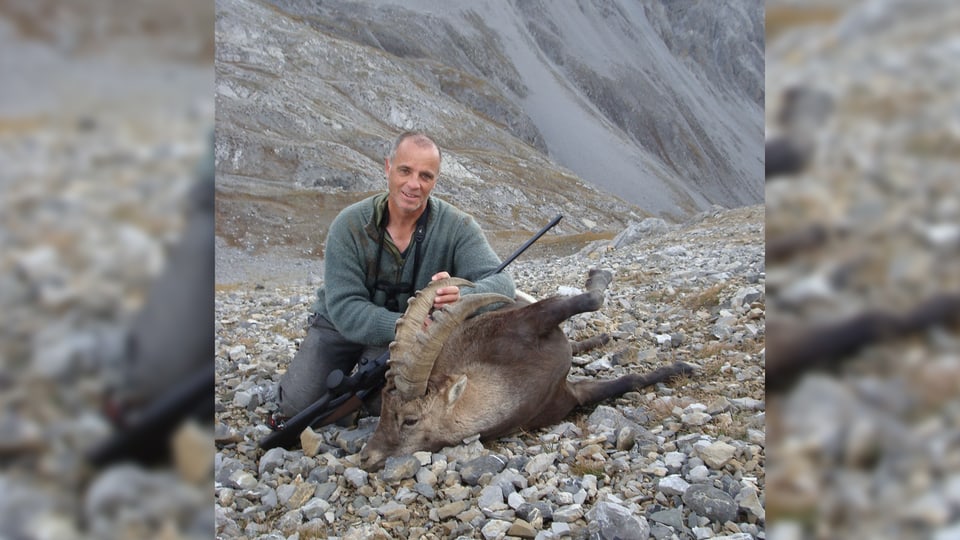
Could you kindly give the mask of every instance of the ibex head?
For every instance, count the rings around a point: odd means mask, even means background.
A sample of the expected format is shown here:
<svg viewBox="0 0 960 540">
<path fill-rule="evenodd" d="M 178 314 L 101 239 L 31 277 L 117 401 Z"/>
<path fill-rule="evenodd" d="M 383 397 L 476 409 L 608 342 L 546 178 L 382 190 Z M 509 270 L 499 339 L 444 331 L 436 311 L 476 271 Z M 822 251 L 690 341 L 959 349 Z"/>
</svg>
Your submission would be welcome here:
<svg viewBox="0 0 960 540">
<path fill-rule="evenodd" d="M 457 278 L 448 278 L 432 282 L 412 298 L 405 313 L 397 322 L 395 341 L 391 343 L 386 382 L 382 395 L 381 415 L 378 427 L 361 452 L 361 462 L 364 469 L 373 470 L 380 468 L 387 457 L 423 450 L 435 450 L 451 443 L 451 423 L 456 423 L 456 415 L 452 413 L 467 384 L 466 375 L 430 374 L 447 338 L 467 318 L 481 308 L 495 303 L 512 302 L 510 298 L 497 294 L 480 294 L 463 296 L 459 301 L 433 313 L 433 323 L 426 324 L 437 290 L 447 286 L 473 287 L 473 282 Z"/>
</svg>

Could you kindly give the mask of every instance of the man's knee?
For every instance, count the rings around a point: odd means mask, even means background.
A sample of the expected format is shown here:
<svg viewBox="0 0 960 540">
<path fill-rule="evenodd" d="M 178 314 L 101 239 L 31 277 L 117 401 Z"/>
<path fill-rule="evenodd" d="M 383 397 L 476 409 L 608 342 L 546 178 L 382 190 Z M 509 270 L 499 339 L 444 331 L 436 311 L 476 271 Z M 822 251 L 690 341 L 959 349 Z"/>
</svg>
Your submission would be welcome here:
<svg viewBox="0 0 960 540">
<path fill-rule="evenodd" d="M 321 397 L 325 391 L 326 369 L 325 363 L 320 354 L 321 343 L 317 331 L 311 327 L 285 372 L 281 377 L 276 391 L 281 412 L 285 416 L 292 416 L 299 412 Z"/>
<path fill-rule="evenodd" d="M 320 317 L 312 321 L 305 337 L 278 386 L 278 397 L 281 413 L 285 416 L 293 416 L 321 398 L 328 390 L 327 380 L 331 372 L 338 369 L 348 373 L 356 362 L 361 350 L 360 346 L 347 342 L 326 319 Z"/>
</svg>

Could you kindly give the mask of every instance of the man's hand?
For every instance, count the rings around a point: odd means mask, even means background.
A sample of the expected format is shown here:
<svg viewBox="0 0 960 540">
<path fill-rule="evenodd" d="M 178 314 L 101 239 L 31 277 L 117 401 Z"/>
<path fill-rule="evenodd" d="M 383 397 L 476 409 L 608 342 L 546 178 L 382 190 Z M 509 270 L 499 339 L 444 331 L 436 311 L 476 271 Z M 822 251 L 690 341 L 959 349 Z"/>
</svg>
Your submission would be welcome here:
<svg viewBox="0 0 960 540">
<path fill-rule="evenodd" d="M 460 299 L 460 289 L 456 286 L 449 286 L 438 289 L 433 304 L 433 309 L 440 309 L 445 305 L 454 303 Z M 431 280 L 434 281 L 451 277 L 448 272 L 443 271 L 432 276 Z"/>
</svg>

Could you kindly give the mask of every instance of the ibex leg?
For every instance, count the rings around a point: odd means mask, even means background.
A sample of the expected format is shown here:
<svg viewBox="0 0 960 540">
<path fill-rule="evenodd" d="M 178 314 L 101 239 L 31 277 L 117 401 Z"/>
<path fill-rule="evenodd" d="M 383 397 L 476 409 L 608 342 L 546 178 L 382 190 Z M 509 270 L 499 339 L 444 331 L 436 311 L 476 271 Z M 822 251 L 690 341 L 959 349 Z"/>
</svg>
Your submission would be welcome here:
<svg viewBox="0 0 960 540">
<path fill-rule="evenodd" d="M 589 405 L 636 390 L 662 382 L 665 382 L 677 376 L 693 373 L 696 368 L 692 365 L 681 362 L 676 362 L 667 366 L 661 367 L 647 374 L 630 374 L 611 380 L 580 380 L 569 383 L 569 388 L 580 406 Z"/>
<path fill-rule="evenodd" d="M 576 314 L 595 311 L 602 307 L 605 290 L 612 280 L 611 272 L 591 268 L 586 285 L 586 292 L 572 297 L 552 297 L 523 308 L 530 311 L 531 315 L 530 319 L 537 322 L 538 335 L 544 335 L 552 331 L 564 321 Z"/>
</svg>

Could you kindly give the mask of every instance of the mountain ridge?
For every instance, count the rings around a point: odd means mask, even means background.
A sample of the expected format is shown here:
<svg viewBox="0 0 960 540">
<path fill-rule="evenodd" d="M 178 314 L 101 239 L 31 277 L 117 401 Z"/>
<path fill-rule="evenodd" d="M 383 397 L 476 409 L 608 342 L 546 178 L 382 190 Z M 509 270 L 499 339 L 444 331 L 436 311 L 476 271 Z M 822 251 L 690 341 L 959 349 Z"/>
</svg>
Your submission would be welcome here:
<svg viewBox="0 0 960 540">
<path fill-rule="evenodd" d="M 621 230 L 629 222 L 653 216 L 679 222 L 713 206 L 735 207 L 762 202 L 762 5 L 738 14 L 720 7 L 709 18 L 691 5 L 682 10 L 614 1 L 595 3 L 475 2 L 462 9 L 432 0 L 398 3 L 331 1 L 308 3 L 285 0 L 221 0 L 217 2 L 217 122 L 218 234 L 232 244 L 265 248 L 271 243 L 320 245 L 324 224 L 316 223 L 316 209 L 296 202 L 287 215 L 269 213 L 269 196 L 259 203 L 241 200 L 263 190 L 254 184 L 274 184 L 278 190 L 317 199 L 311 192 L 362 194 L 384 188 L 382 162 L 396 133 L 406 129 L 424 129 L 435 135 L 446 153 L 436 193 L 475 215 L 486 230 L 534 230 L 558 213 L 569 215 L 558 234 Z M 731 43 L 729 26 L 751 28 L 741 47 L 693 47 L 698 38 L 686 31 L 665 42 L 662 35 L 675 24 L 686 29 L 699 19 L 706 20 L 702 35 L 719 36 L 717 44 Z M 709 50 L 722 57 L 725 50 L 739 51 L 740 57 L 709 70 L 690 67 L 710 63 Z M 242 231 L 225 228 L 224 221 L 238 212 L 249 218 Z M 645 44 L 650 57 L 642 63 L 623 53 Z M 271 229 L 271 222 L 290 217 L 289 234 Z M 598 30 L 589 35 L 572 31 L 587 23 Z M 744 75 L 742 84 L 728 84 L 734 72 Z"/>
</svg>

